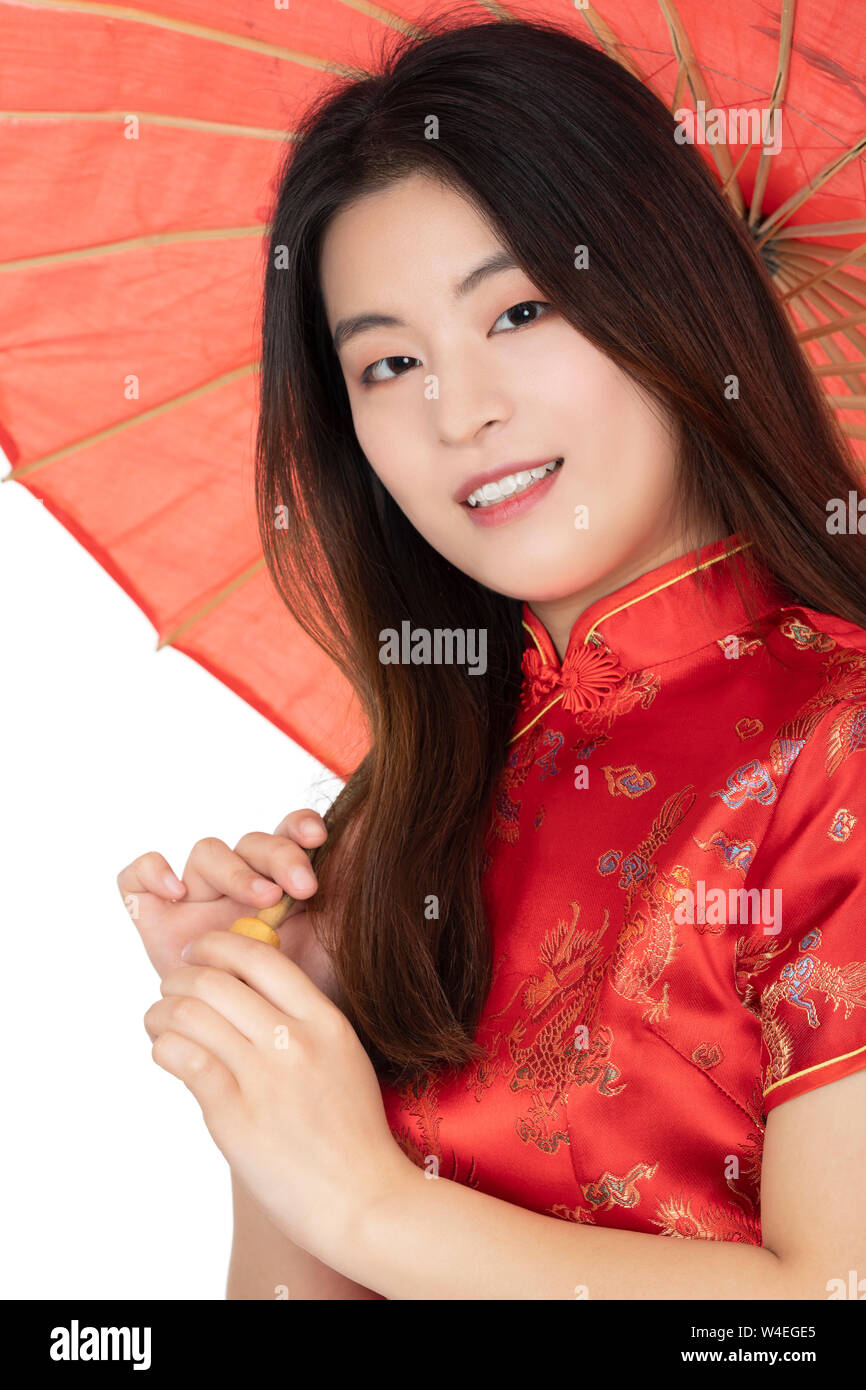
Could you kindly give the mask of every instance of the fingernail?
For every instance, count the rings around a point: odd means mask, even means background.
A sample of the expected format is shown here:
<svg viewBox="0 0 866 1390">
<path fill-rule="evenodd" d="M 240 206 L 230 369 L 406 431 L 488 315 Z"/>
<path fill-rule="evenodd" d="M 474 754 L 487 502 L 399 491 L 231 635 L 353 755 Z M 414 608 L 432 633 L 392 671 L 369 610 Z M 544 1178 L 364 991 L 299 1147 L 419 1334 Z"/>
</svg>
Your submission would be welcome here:
<svg viewBox="0 0 866 1390">
<path fill-rule="evenodd" d="M 311 818 L 307 818 L 300 823 L 300 829 L 305 835 L 321 834 L 325 829 L 322 823 Z"/>
<path fill-rule="evenodd" d="M 268 892 L 275 886 L 273 883 L 260 878 L 255 878 L 252 882 L 251 886 L 253 891 L 258 894 L 263 894 Z"/>
<path fill-rule="evenodd" d="M 191 949 L 192 943 L 187 943 L 187 945 L 182 949 L 180 953 L 182 958 L 186 959 Z"/>
<path fill-rule="evenodd" d="M 301 891 L 315 889 L 316 885 L 316 880 L 311 870 L 301 866 L 292 871 L 290 878 L 291 882 L 295 888 Z"/>
<path fill-rule="evenodd" d="M 169 891 L 176 895 L 182 894 L 185 890 L 183 883 L 172 873 L 164 875 L 164 882 Z"/>
</svg>

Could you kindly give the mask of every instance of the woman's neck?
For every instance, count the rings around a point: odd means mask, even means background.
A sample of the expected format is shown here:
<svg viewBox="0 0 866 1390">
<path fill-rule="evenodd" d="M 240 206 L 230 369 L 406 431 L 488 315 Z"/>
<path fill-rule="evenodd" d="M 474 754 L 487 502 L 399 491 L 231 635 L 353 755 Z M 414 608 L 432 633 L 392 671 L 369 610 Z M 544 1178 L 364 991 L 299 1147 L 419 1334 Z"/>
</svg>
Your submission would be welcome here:
<svg viewBox="0 0 866 1390">
<path fill-rule="evenodd" d="M 647 546 L 629 557 L 614 569 L 607 572 L 597 581 L 574 594 L 551 600 L 527 600 L 529 607 L 542 623 L 551 637 L 560 660 L 564 660 L 571 632 L 578 619 L 591 605 L 643 575 L 694 548 L 678 535 L 676 538 Z M 719 530 L 715 535 L 703 534 L 699 545 L 707 545 L 722 538 L 726 532 Z"/>
</svg>

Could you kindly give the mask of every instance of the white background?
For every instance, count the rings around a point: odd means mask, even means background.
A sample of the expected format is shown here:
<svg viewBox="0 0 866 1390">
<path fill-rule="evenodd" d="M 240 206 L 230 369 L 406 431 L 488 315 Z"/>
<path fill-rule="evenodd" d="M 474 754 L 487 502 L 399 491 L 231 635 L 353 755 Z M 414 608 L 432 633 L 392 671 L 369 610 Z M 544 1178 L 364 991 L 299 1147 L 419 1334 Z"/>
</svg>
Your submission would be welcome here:
<svg viewBox="0 0 866 1390">
<path fill-rule="evenodd" d="M 230 1172 L 186 1086 L 154 1063 L 142 1015 L 160 997 L 159 982 L 114 882 L 121 868 L 147 850 L 159 849 L 179 876 L 195 840 L 214 834 L 232 846 L 250 829 L 271 832 L 288 811 L 309 804 L 323 811 L 342 783 L 198 664 L 169 647 L 156 652 L 156 632 L 143 613 L 93 558 L 20 483 L 0 485 L 1 649 L 4 657 L 1 704 L 0 895 L 4 946 L 0 1043 L 3 1065 L 2 1217 L 0 1299 L 224 1299 L 232 1230 Z M 10 467 L 0 451 L 0 475 Z"/>
</svg>

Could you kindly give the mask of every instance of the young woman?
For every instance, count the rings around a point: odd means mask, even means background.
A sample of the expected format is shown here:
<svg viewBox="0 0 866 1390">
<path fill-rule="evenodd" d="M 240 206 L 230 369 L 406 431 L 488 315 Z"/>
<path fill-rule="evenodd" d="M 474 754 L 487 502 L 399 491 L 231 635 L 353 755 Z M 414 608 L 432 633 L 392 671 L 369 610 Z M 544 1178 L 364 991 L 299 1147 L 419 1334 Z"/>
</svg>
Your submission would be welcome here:
<svg viewBox="0 0 866 1390">
<path fill-rule="evenodd" d="M 676 141 L 673 116 L 619 65 L 556 27 L 490 22 L 400 41 L 377 75 L 342 86 L 310 111 L 287 154 L 274 215 L 264 297 L 258 492 L 264 553 L 287 606 L 351 680 L 370 722 L 370 747 L 316 832 L 295 812 L 273 834 L 199 843 L 174 888 L 162 855 L 141 856 L 117 881 L 135 894 L 164 996 L 145 1016 L 156 1062 L 188 1084 L 234 1174 L 237 1224 L 228 1296 L 334 1298 L 824 1298 L 866 1262 L 866 890 L 861 865 L 866 823 L 866 561 L 862 536 L 828 530 L 828 509 L 855 486 L 847 453 L 746 229 L 732 214 L 697 151 Z M 275 902 L 283 890 L 310 902 L 282 928 L 282 953 L 224 930 L 237 915 Z"/>
</svg>

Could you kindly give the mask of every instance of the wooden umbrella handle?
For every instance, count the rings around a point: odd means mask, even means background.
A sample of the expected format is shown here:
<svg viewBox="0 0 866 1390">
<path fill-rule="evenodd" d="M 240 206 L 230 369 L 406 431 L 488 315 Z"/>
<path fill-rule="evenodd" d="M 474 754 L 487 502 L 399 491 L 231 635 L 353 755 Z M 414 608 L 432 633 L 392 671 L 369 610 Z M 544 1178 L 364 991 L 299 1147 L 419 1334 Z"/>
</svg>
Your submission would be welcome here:
<svg viewBox="0 0 866 1390">
<path fill-rule="evenodd" d="M 273 907 L 263 908 L 255 917 L 243 916 L 236 920 L 229 930 L 259 940 L 276 947 L 280 947 L 280 937 L 275 929 L 284 921 L 290 909 L 296 900 L 286 893 L 280 899 Z"/>
</svg>

